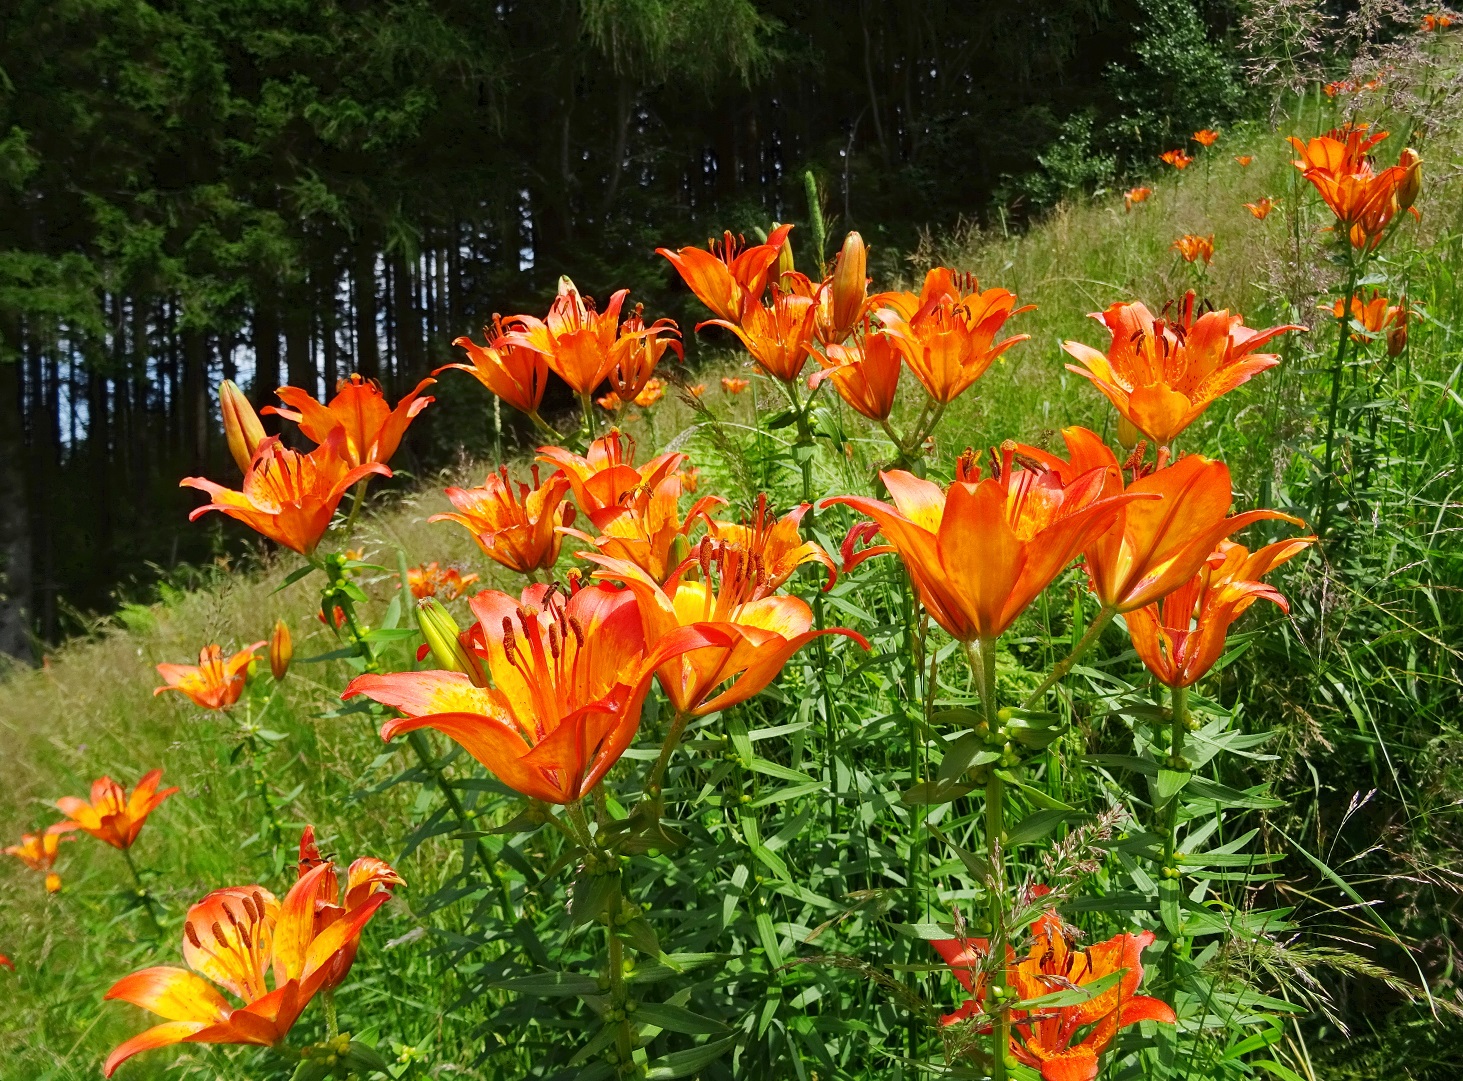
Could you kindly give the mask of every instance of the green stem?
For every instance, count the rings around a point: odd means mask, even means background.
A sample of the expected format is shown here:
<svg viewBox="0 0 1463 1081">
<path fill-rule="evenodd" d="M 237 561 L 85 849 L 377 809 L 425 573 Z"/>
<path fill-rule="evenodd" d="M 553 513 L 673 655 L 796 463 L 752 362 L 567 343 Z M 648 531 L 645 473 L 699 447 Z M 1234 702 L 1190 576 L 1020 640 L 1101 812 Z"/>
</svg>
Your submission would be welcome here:
<svg viewBox="0 0 1463 1081">
<path fill-rule="evenodd" d="M 597 427 L 593 411 L 593 405 L 589 392 L 579 395 L 581 405 L 586 442 L 590 442 L 595 438 Z"/>
<path fill-rule="evenodd" d="M 997 958 L 987 1002 L 993 1005 L 991 1081 L 1005 1081 L 1008 1075 L 1006 1061 L 1011 1037 L 1011 1016 L 1007 1003 L 1006 954 L 1009 935 L 1007 920 L 1008 886 L 1005 867 L 1004 782 L 993 768 L 985 786 L 985 827 L 990 876 L 988 884 L 987 915 L 991 929 L 988 941 L 990 956 Z M 968 658 L 983 708 L 984 718 L 992 731 L 998 730 L 999 722 L 996 690 L 996 640 L 978 640 L 968 644 Z"/>
<path fill-rule="evenodd" d="M 1356 259 L 1349 255 L 1347 286 L 1342 298 L 1342 312 L 1338 319 L 1339 340 L 1332 368 L 1330 394 L 1326 428 L 1322 483 L 1317 536 L 1324 540 L 1331 515 L 1334 439 L 1339 407 L 1340 392 L 1346 357 L 1351 341 L 1350 327 L 1352 298 L 1355 293 L 1359 269 Z"/>
<path fill-rule="evenodd" d="M 1116 610 L 1105 605 L 1069 654 L 1055 665 L 1037 688 L 1030 694 L 1022 705 L 1022 709 L 1031 709 L 1040 704 L 1045 694 L 1064 677 L 1082 656 L 1098 641 L 1107 625 L 1116 615 Z"/>
<path fill-rule="evenodd" d="M 652 798 L 658 798 L 663 784 L 664 775 L 673 752 L 678 746 L 691 716 L 690 712 L 678 711 L 671 722 L 662 749 L 645 785 L 645 792 L 652 794 Z"/>
<path fill-rule="evenodd" d="M 632 1062 L 635 1047 L 634 1032 L 628 1018 L 627 1008 L 629 997 L 625 977 L 624 943 L 620 936 L 617 922 L 623 903 L 623 882 L 615 871 L 616 885 L 611 896 L 606 927 L 607 939 L 606 974 L 610 987 L 611 1009 L 616 1028 L 615 1039 L 616 1049 L 621 1065 Z"/>
<path fill-rule="evenodd" d="M 154 899 L 144 884 L 139 872 L 131 855 L 130 847 L 125 847 L 120 850 L 131 875 L 136 891 L 137 896 L 154 927 L 159 933 L 164 929 L 153 908 Z"/>
<path fill-rule="evenodd" d="M 361 510 L 370 478 L 364 478 L 354 485 L 352 505 L 342 529 L 343 535 L 348 538 Z"/>
<path fill-rule="evenodd" d="M 328 1040 L 334 1040 L 339 1034 L 337 1013 L 333 997 L 333 990 L 327 989 L 322 993 L 322 1002 L 325 1013 Z"/>
<path fill-rule="evenodd" d="M 1164 809 L 1163 821 L 1164 841 L 1161 889 L 1177 893 L 1179 889 L 1179 874 L 1176 863 L 1178 818 L 1180 802 L 1180 793 L 1175 793 Z M 1179 687 L 1172 690 L 1170 755 L 1167 768 L 1177 771 L 1187 770 L 1187 763 L 1183 757 L 1184 739 L 1188 726 L 1187 688 Z M 1162 972 L 1165 1000 L 1172 1006 L 1175 995 L 1176 962 L 1181 943 L 1177 928 L 1170 928 L 1170 939 L 1162 959 Z"/>
<path fill-rule="evenodd" d="M 435 757 L 424 733 L 420 730 L 408 732 L 408 741 L 423 768 L 434 780 L 462 831 L 466 832 L 474 828 L 456 791 L 452 788 Z M 473 838 L 472 850 L 480 865 L 497 887 L 500 912 L 505 921 L 512 922 L 514 918 L 511 896 L 507 883 L 498 872 L 492 856 L 480 838 Z"/>
</svg>

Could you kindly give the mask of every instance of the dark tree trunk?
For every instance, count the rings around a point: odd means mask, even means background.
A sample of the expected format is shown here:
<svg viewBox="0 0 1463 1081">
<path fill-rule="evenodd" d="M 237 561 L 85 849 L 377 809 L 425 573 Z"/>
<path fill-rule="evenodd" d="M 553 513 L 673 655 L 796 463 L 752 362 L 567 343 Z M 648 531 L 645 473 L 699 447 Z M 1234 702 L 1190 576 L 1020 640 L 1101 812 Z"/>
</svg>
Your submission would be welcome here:
<svg viewBox="0 0 1463 1081">
<path fill-rule="evenodd" d="M 363 245 L 358 248 L 353 269 L 355 331 L 356 341 L 355 369 L 368 379 L 380 378 L 380 362 L 377 327 L 378 315 L 376 268 L 376 252 L 369 246 Z"/>
<path fill-rule="evenodd" d="M 256 408 L 275 403 L 275 391 L 281 384 L 280 328 L 276 299 L 272 293 L 266 292 L 261 294 L 256 304 L 253 323 L 254 348 L 257 364 L 253 388 L 253 396 Z"/>
<path fill-rule="evenodd" d="M 15 356 L 0 360 L 0 652 L 23 661 L 34 661 L 34 653 L 30 623 L 32 575 L 31 523 L 29 518 L 23 402 L 24 386 L 18 346 L 20 337 L 18 320 L 7 318 L 0 328 L 0 344 Z"/>
<path fill-rule="evenodd" d="M 209 420 L 208 369 L 208 340 L 203 329 L 190 327 L 181 332 L 183 366 L 181 388 L 182 449 L 187 466 L 195 475 L 204 471 L 207 463 Z"/>
</svg>

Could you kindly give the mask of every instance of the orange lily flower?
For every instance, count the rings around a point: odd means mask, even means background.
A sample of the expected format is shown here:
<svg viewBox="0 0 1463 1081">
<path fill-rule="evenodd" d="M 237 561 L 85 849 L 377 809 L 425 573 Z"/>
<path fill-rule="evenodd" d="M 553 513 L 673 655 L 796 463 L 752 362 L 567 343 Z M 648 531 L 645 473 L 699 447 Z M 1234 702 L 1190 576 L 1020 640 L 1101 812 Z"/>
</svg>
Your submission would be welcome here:
<svg viewBox="0 0 1463 1081">
<path fill-rule="evenodd" d="M 560 279 L 558 293 L 544 321 L 525 316 L 518 317 L 522 340 L 545 355 L 548 365 L 581 398 L 586 397 L 608 377 L 620 357 L 633 351 L 633 346 L 620 339 L 619 314 L 629 290 L 621 289 L 613 294 L 604 312 L 597 312 L 593 299 L 580 294 L 572 280 L 565 276 Z M 646 331 L 630 331 L 630 342 L 639 344 Z"/>
<path fill-rule="evenodd" d="M 1280 512 L 1262 509 L 1229 516 L 1232 499 L 1230 472 L 1224 462 L 1189 454 L 1124 486 L 1121 466 L 1113 453 L 1091 430 L 1073 426 L 1062 432 L 1068 451 L 1068 460 L 1034 447 L 1018 446 L 1018 452 L 1057 472 L 1068 484 L 1098 468 L 1106 472 L 1104 495 L 1126 494 L 1142 496 L 1119 510 L 1115 524 L 1085 547 L 1084 557 L 1092 589 L 1105 608 L 1121 614 L 1151 604 L 1183 585 L 1199 571 L 1221 540 L 1259 520 L 1282 520 L 1301 526 L 1301 520 Z"/>
<path fill-rule="evenodd" d="M 519 481 L 517 494 L 505 465 L 496 474 L 489 474 L 482 486 L 469 489 L 450 487 L 444 493 L 457 511 L 432 515 L 428 522 L 453 521 L 467 528 L 485 555 L 511 570 L 528 575 L 555 565 L 562 542 L 556 528 L 570 524 L 575 518 L 574 506 L 563 503 L 571 483 L 558 471 L 541 484 L 537 465 L 532 467 L 533 487 Z M 458 593 L 470 582 L 459 578 Z"/>
<path fill-rule="evenodd" d="M 1294 163 L 1313 185 L 1336 217 L 1340 227 L 1353 247 L 1364 250 L 1374 249 L 1380 242 L 1386 228 L 1399 211 L 1410 207 L 1420 187 L 1420 158 L 1413 152 L 1396 165 L 1376 172 L 1368 152 L 1388 135 L 1385 131 L 1369 135 L 1365 124 L 1346 126 L 1305 142 L 1293 136 L 1289 141 L 1302 157 Z"/>
<path fill-rule="evenodd" d="M 212 501 L 190 512 L 190 522 L 210 511 L 219 511 L 242 522 L 259 533 L 302 554 L 311 555 L 326 531 L 342 497 L 354 484 L 373 474 L 391 477 L 390 468 L 378 462 L 368 462 L 352 467 L 345 457 L 346 431 L 338 426 L 308 455 L 284 448 L 277 437 L 269 437 L 259 446 L 238 492 L 201 477 L 185 477 L 179 484 L 206 491 Z"/>
<path fill-rule="evenodd" d="M 15 968 L 14 964 L 8 956 L 0 954 L 0 967 L 3 967 L 13 972 Z"/>
<path fill-rule="evenodd" d="M 1161 160 L 1179 170 L 1184 169 L 1195 160 L 1182 149 L 1173 149 L 1163 153 L 1159 156 Z"/>
<path fill-rule="evenodd" d="M 507 785 L 531 799 L 561 804 L 576 802 L 597 784 L 633 741 L 652 674 L 662 663 L 691 649 L 721 642 L 721 634 L 698 627 L 674 634 L 649 647 L 634 593 L 603 585 L 581 588 L 565 601 L 557 586 L 530 585 L 519 599 L 497 591 L 483 591 L 469 601 L 480 628 L 471 641 L 491 676 L 493 687 L 478 687 L 462 672 L 432 671 L 361 675 L 351 682 L 342 698 L 364 695 L 406 715 L 382 725 L 382 739 L 430 726 L 455 741 Z"/>
<path fill-rule="evenodd" d="M 975 278 L 967 276 L 957 280 L 952 272 L 939 268 L 940 277 L 933 271 L 927 276 L 920 307 L 910 316 L 903 318 L 899 299 L 876 312 L 907 364 L 937 404 L 948 404 L 972 385 L 1003 352 L 1030 336 L 1022 333 L 996 343 L 995 338 L 1009 317 L 1031 309 L 1029 305 L 1017 308 L 1015 294 L 997 287 L 979 293 Z M 971 288 L 963 297 L 959 293 L 964 284 Z"/>
<path fill-rule="evenodd" d="M 613 394 L 625 403 L 634 400 L 643 407 L 649 403 L 640 403 L 637 398 L 653 383 L 661 387 L 662 381 L 651 378 L 666 349 L 672 349 L 680 360 L 684 360 L 683 347 L 672 335 L 679 336 L 677 324 L 672 320 L 663 318 L 648 326 L 643 321 L 643 305 L 637 305 L 633 313 L 620 328 L 620 336 L 611 348 L 615 363 L 609 374 Z"/>
<path fill-rule="evenodd" d="M 771 577 L 753 553 L 726 541 L 706 537 L 697 547 L 694 560 L 688 559 L 663 586 L 631 562 L 583 552 L 583 556 L 600 565 L 593 577 L 621 580 L 637 598 L 647 641 L 661 641 L 678 632 L 713 629 L 719 636 L 701 646 L 665 660 L 655 674 L 679 716 L 704 716 L 743 702 L 764 690 L 803 645 L 822 634 L 841 634 L 856 640 L 867 650 L 869 644 L 857 633 L 844 628 L 810 631 L 813 615 L 806 602 L 790 595 L 774 595 Z M 688 580 L 688 571 L 700 569 L 697 580 Z M 718 693 L 718 688 L 729 679 L 734 683 Z M 719 584 L 713 588 L 713 567 Z"/>
<path fill-rule="evenodd" d="M 1445 13 L 1429 14 L 1424 16 L 1421 25 L 1422 32 L 1439 32 L 1446 29 L 1452 25 L 1453 20 L 1451 16 Z"/>
<path fill-rule="evenodd" d="M 771 271 L 792 228 L 789 223 L 772 229 L 765 243 L 740 250 L 745 241 L 726 232 L 722 242 L 708 241 L 707 250 L 689 246 L 674 252 L 665 248 L 657 248 L 656 252 L 668 259 L 697 298 L 721 320 L 734 323 L 739 322 L 744 308 L 760 303 Z"/>
<path fill-rule="evenodd" d="M 302 389 L 289 386 L 279 388 L 275 393 L 290 408 L 264 407 L 263 413 L 273 413 L 298 424 L 302 433 L 317 444 L 324 444 L 336 429 L 344 432 L 342 455 L 352 468 L 374 462 L 385 464 L 394 455 L 410 422 L 436 399 L 421 393 L 437 380 L 429 377 L 423 380 L 391 410 L 388 406 L 379 382 L 353 374 L 338 383 L 336 395 L 327 406 Z"/>
<path fill-rule="evenodd" d="M 232 380 L 225 380 L 220 384 L 219 395 L 223 426 L 230 451 L 241 471 L 247 472 L 254 453 L 260 443 L 267 437 L 258 416 L 242 391 Z"/>
<path fill-rule="evenodd" d="M 1125 619 L 1136 653 L 1156 679 L 1172 688 L 1188 687 L 1205 675 L 1222 654 L 1228 627 L 1257 600 L 1266 598 L 1288 613 L 1288 601 L 1275 589 L 1259 579 L 1312 544 L 1316 538 L 1312 536 L 1274 542 L 1252 553 L 1243 546 L 1223 540 L 1200 572 L 1161 602 L 1131 611 Z"/>
<path fill-rule="evenodd" d="M 685 488 L 680 474 L 670 474 L 653 487 L 642 485 L 625 495 L 619 505 L 598 510 L 590 517 L 601 534 L 596 538 L 580 531 L 567 529 L 560 531 L 593 545 L 601 554 L 637 565 L 656 581 L 661 583 L 683 561 L 688 550 L 687 538 L 698 520 L 706 518 L 708 510 L 726 501 L 715 495 L 699 499 L 682 520 L 679 511 L 679 499 Z"/>
<path fill-rule="evenodd" d="M 1178 251 L 1186 262 L 1193 263 L 1201 259 L 1206 267 L 1212 262 L 1214 247 L 1214 235 L 1203 236 L 1192 234 L 1185 234 L 1173 243 L 1172 248 Z"/>
<path fill-rule="evenodd" d="M 373 857 L 360 857 L 350 864 L 343 887 L 333 873 L 316 877 L 316 894 L 313 906 L 314 915 L 312 938 L 317 939 L 332 925 L 343 920 L 349 923 L 360 909 L 374 898 L 384 894 L 389 898 L 391 889 L 405 882 L 386 861 Z M 332 956 L 320 990 L 331 990 L 340 985 L 348 974 L 358 952 L 361 927 Z M 297 869 L 297 882 L 306 878 L 320 865 L 332 866 L 321 857 L 315 841 L 314 827 L 308 824 L 302 832 Z"/>
<path fill-rule="evenodd" d="M 1122 971 L 1116 985 L 1074 1005 L 1014 1011 L 1010 1051 L 1023 1064 L 1039 1071 L 1043 1081 L 1094 1081 L 1098 1074 L 1100 1057 L 1121 1029 L 1144 1020 L 1175 1024 L 1174 1010 L 1159 999 L 1137 994 L 1143 978 L 1141 954 L 1154 940 L 1153 932 L 1124 933 L 1082 949 L 1072 948 L 1079 932 L 1065 924 L 1053 910 L 1033 923 L 1033 940 L 1028 955 L 1019 961 L 1008 947 L 1005 980 L 1021 1001 L 1043 997 L 1057 990 L 1082 988 Z M 985 939 L 955 939 L 931 942 L 972 997 L 955 1012 L 942 1017 L 943 1025 L 972 1020 L 988 1033 L 993 1025 L 986 1007 L 988 945 Z"/>
<path fill-rule="evenodd" d="M 154 769 L 141 778 L 129 796 L 125 789 L 106 775 L 92 783 L 89 802 L 75 797 L 64 797 L 56 801 L 56 805 L 75 827 L 118 849 L 128 849 L 134 844 L 149 815 L 168 798 L 180 790 L 174 786 L 158 792 L 162 769 Z"/>
<path fill-rule="evenodd" d="M 1293 324 L 1257 331 L 1244 326 L 1240 315 L 1223 310 L 1206 312 L 1195 318 L 1196 294 L 1190 290 L 1181 302 L 1176 320 L 1156 319 L 1141 302 L 1115 304 L 1092 316 L 1105 324 L 1112 336 L 1107 355 L 1080 342 L 1066 341 L 1062 347 L 1084 366 L 1067 365 L 1068 369 L 1092 381 L 1121 414 L 1156 443 L 1167 445 L 1221 396 L 1279 362 L 1279 356 L 1256 351 L 1282 333 L 1306 328 Z"/>
<path fill-rule="evenodd" d="M 1233 158 L 1241 167 L 1247 168 L 1253 163 L 1254 159 L 1252 155 L 1238 155 Z"/>
<path fill-rule="evenodd" d="M 855 411 L 875 421 L 887 420 L 892 411 L 903 363 L 903 352 L 888 334 L 871 331 L 867 329 L 861 343 L 827 345 L 826 355 L 814 353 L 815 360 L 824 367 L 809 378 L 809 388 L 816 388 L 823 380 L 831 380 L 840 397 Z"/>
<path fill-rule="evenodd" d="M 2 850 L 4 854 L 16 857 L 33 870 L 45 874 L 45 887 L 48 893 L 54 894 L 61 889 L 61 877 L 51 870 L 59 853 L 59 844 L 62 839 L 74 840 L 69 834 L 80 827 L 75 823 L 70 821 L 51 825 L 40 833 L 22 834 L 20 844 L 8 846 Z"/>
<path fill-rule="evenodd" d="M 1266 196 L 1253 203 L 1243 204 L 1257 220 L 1263 220 L 1275 209 L 1280 205 L 1280 201 Z"/>
<path fill-rule="evenodd" d="M 239 1044 L 271 1047 L 283 1040 L 312 997 L 334 984 L 349 966 L 364 926 L 390 897 L 388 886 L 400 881 L 386 864 L 371 860 L 371 892 L 341 914 L 320 909 L 322 899 L 332 897 L 337 886 L 334 864 L 322 861 L 300 877 L 281 903 L 263 886 L 228 887 L 214 891 L 190 908 L 185 919 L 182 952 L 189 969 L 167 966 L 147 968 L 120 979 L 103 997 L 127 1002 L 160 1015 L 166 1021 L 119 1045 L 106 1060 L 103 1073 L 109 1078 L 123 1062 L 142 1051 L 182 1043 Z M 242 1000 L 243 1006 L 234 1008 L 214 984 Z M 271 969 L 274 986 L 270 991 L 267 981 Z"/>
<path fill-rule="evenodd" d="M 328 619 L 324 608 L 315 612 L 316 619 L 321 623 L 338 631 L 346 623 L 346 615 L 343 607 L 338 605 L 333 607 Z"/>
<path fill-rule="evenodd" d="M 818 298 L 797 292 L 786 292 L 774 284 L 770 304 L 747 303 L 737 321 L 714 319 L 698 324 L 697 330 L 707 325 L 720 325 L 736 335 L 758 366 L 778 380 L 788 384 L 797 378 L 807 361 L 819 306 Z"/>
<path fill-rule="evenodd" d="M 485 329 L 487 346 L 478 346 L 466 336 L 456 338 L 452 345 L 466 349 L 470 363 L 452 363 L 435 370 L 433 376 L 450 368 L 468 372 L 493 394 L 524 414 L 536 419 L 547 384 L 548 364 L 545 354 L 519 331 L 509 329 L 502 318 L 495 315 L 493 326 Z"/>
<path fill-rule="evenodd" d="M 566 479 L 580 508 L 594 521 L 597 514 L 606 510 L 616 513 L 627 495 L 642 486 L 654 489 L 663 479 L 679 470 L 687 455 L 677 452 L 662 454 L 641 467 L 634 466 L 635 441 L 616 429 L 589 444 L 584 457 L 558 446 L 539 447 L 538 461 L 558 467 Z"/>
<path fill-rule="evenodd" d="M 277 621 L 269 641 L 269 654 L 271 673 L 276 682 L 283 680 L 287 674 L 293 655 L 292 635 L 287 624 L 282 619 Z"/>
<path fill-rule="evenodd" d="M 686 386 L 685 389 L 690 393 L 692 397 L 699 399 L 704 395 L 707 387 L 706 383 L 701 383 Z"/>
<path fill-rule="evenodd" d="M 479 580 L 479 575 L 474 573 L 464 575 L 458 567 L 442 568 L 436 560 L 408 569 L 408 586 L 414 597 L 418 599 L 435 596 L 449 602 L 457 599 L 472 584 Z"/>
<path fill-rule="evenodd" d="M 1129 189 L 1124 195 L 1125 212 L 1131 212 L 1132 207 L 1148 200 L 1152 193 L 1152 189 L 1145 186 L 1139 186 Z"/>
<path fill-rule="evenodd" d="M 1215 144 L 1219 136 L 1218 132 L 1206 128 L 1195 132 L 1191 138 L 1202 146 L 1208 148 Z"/>
<path fill-rule="evenodd" d="M 749 380 L 733 377 L 722 377 L 721 382 L 724 392 L 732 394 L 740 394 L 747 390 L 750 385 Z"/>
<path fill-rule="evenodd" d="M 1390 304 L 1388 298 L 1373 290 L 1370 300 L 1364 300 L 1360 294 L 1354 294 L 1351 298 L 1349 317 L 1369 334 L 1353 333 L 1352 341 L 1361 342 L 1368 340 L 1368 336 L 1377 336 L 1386 328 L 1401 320 L 1405 327 L 1405 314 L 1402 306 Z M 1346 311 L 1345 301 L 1339 298 L 1334 303 L 1317 305 L 1320 309 L 1328 312 L 1339 320 Z"/>
<path fill-rule="evenodd" d="M 1106 495 L 1107 470 L 1097 467 L 1069 481 L 1048 467 L 1015 468 L 1015 443 L 1004 443 L 992 477 L 983 479 L 972 451 L 958 459 L 956 479 L 945 492 L 932 482 L 898 469 L 880 473 L 895 505 L 864 497 L 842 496 L 823 502 L 824 507 L 841 502 L 872 518 L 889 542 L 845 557 L 846 571 L 870 556 L 897 551 L 927 611 L 951 636 L 964 643 L 994 641 L 1081 550 L 1112 526 L 1124 505 L 1141 496 L 1133 494 Z"/>
<path fill-rule="evenodd" d="M 782 587 L 799 567 L 814 562 L 821 563 L 827 570 L 826 592 L 835 584 L 838 572 L 837 564 L 820 545 L 813 541 L 803 541 L 800 534 L 800 521 L 811 507 L 808 503 L 799 505 L 780 518 L 769 522 L 767 495 L 759 493 L 755 512 L 751 521 L 739 523 L 718 520 L 709 522 L 710 535 L 716 540 L 746 553 L 752 558 L 763 578 L 761 588 L 769 593 Z"/>
<path fill-rule="evenodd" d="M 167 685 L 154 689 L 154 696 L 170 690 L 180 691 L 201 708 L 212 710 L 227 710 L 237 703 L 245 687 L 249 668 L 258 650 L 269 644 L 262 640 L 245 647 L 225 660 L 221 645 L 211 644 L 200 650 L 198 666 L 179 664 L 160 664 L 155 667 Z"/>
</svg>

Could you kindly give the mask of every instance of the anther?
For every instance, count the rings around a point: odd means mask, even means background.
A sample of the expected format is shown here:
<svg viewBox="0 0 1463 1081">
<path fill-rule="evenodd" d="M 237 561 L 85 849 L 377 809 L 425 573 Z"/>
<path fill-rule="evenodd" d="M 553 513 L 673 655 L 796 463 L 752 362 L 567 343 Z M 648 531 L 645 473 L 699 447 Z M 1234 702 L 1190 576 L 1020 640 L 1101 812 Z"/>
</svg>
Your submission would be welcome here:
<svg viewBox="0 0 1463 1081">
<path fill-rule="evenodd" d="M 196 948 L 202 949 L 202 943 L 193 924 L 189 921 L 185 921 L 184 928 L 185 936 L 192 945 Z"/>
</svg>

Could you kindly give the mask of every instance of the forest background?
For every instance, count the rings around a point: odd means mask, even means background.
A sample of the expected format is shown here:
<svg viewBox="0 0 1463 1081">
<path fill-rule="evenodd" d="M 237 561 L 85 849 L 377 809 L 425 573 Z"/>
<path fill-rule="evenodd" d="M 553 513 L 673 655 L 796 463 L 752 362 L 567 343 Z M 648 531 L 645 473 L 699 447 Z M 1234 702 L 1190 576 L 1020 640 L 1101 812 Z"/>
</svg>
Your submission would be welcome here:
<svg viewBox="0 0 1463 1081">
<path fill-rule="evenodd" d="M 322 394 L 352 370 L 382 381 L 393 400 L 451 357 L 453 338 L 478 331 L 494 312 L 543 310 L 564 272 L 595 297 L 627 285 L 650 314 L 695 322 L 690 295 L 651 249 L 807 217 L 806 174 L 813 174 L 830 236 L 857 227 L 872 247 L 877 280 L 899 272 L 923 230 L 945 231 L 962 220 L 1009 232 L 1071 193 L 1102 191 L 1202 125 L 1225 123 L 1276 89 L 1245 81 L 1241 5 L 1233 0 L 1057 0 L 1048 4 L 854 0 L 829 6 L 746 0 L 247 0 L 228 4 L 126 0 L 10 0 L 0 41 L 0 651 L 27 659 L 129 600 L 145 601 L 231 549 L 221 523 L 187 531 L 178 475 L 214 473 L 227 460 L 211 390 L 224 378 L 238 379 L 262 407 L 284 381 Z M 1252 34 L 1263 69 L 1286 82 L 1301 68 L 1410 27 L 1387 10 L 1331 13 L 1309 7 L 1265 15 Z M 400 481 L 493 446 L 476 402 L 447 395 L 410 430 Z"/>
</svg>

